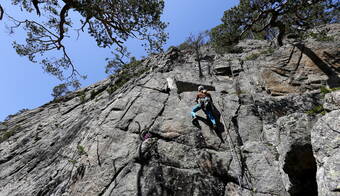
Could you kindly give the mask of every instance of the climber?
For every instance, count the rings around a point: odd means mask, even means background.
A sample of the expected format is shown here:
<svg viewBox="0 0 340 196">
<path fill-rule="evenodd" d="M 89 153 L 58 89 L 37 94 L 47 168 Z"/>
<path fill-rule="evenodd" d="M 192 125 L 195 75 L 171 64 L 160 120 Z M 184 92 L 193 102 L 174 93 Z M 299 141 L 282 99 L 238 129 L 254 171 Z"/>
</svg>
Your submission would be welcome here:
<svg viewBox="0 0 340 196">
<path fill-rule="evenodd" d="M 199 86 L 198 89 L 198 93 L 196 97 L 196 101 L 197 105 L 194 106 L 191 113 L 192 115 L 193 121 L 194 123 L 197 119 L 196 114 L 197 110 L 198 112 L 201 108 L 207 116 L 207 117 L 211 122 L 213 126 L 214 129 L 216 129 L 216 121 L 214 115 L 213 117 L 213 112 L 212 110 L 213 108 L 211 95 L 205 90 L 203 86 Z"/>
</svg>

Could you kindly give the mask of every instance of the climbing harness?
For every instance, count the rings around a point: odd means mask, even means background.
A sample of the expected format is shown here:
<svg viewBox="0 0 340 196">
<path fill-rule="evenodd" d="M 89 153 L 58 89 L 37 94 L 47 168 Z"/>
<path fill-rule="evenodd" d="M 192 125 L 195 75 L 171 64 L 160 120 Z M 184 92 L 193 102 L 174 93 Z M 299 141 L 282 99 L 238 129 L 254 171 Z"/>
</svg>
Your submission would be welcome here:
<svg viewBox="0 0 340 196">
<path fill-rule="evenodd" d="M 203 110 L 206 110 L 210 108 L 211 106 L 211 98 L 207 96 L 206 96 L 202 98 L 200 98 L 199 97 L 198 102 Z"/>
</svg>

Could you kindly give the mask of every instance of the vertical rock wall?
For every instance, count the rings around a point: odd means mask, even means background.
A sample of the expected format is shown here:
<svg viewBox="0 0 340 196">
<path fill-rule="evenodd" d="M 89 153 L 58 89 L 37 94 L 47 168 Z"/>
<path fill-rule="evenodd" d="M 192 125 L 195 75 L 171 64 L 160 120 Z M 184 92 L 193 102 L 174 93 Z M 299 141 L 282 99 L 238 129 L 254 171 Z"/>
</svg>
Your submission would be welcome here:
<svg viewBox="0 0 340 196">
<path fill-rule="evenodd" d="M 324 86 L 336 86 L 339 75 L 339 37 L 335 35 L 335 41 L 326 43 L 309 40 L 303 43 L 288 43 L 278 49 L 270 48 L 270 43 L 257 40 L 246 40 L 238 45 L 244 49 L 242 53 L 219 55 L 206 48 L 201 51 L 212 60 L 202 62 L 204 74 L 203 78 L 198 78 L 198 70 L 193 54 L 189 51 L 180 51 L 173 49 L 164 54 L 155 55 L 143 60 L 142 67 L 148 71 L 139 77 L 129 80 L 124 86 L 113 92 L 109 90 L 115 83 L 115 78 L 105 80 L 46 104 L 36 109 L 24 112 L 0 124 L 0 195 L 80 195 L 131 196 L 172 195 L 176 196 L 189 195 L 201 196 L 214 195 L 218 196 L 237 195 L 247 196 L 324 195 L 338 195 L 339 189 L 340 170 L 339 165 L 339 112 L 337 91 L 323 95 L 319 89 Z M 216 130 L 212 129 L 211 124 L 203 112 L 199 111 L 199 126 L 192 124 L 190 113 L 193 106 L 198 85 L 204 85 L 212 95 L 218 126 Z M 334 25 L 328 33 L 332 36 L 339 32 L 339 25 Z M 207 74 L 211 67 L 214 74 Z"/>
</svg>

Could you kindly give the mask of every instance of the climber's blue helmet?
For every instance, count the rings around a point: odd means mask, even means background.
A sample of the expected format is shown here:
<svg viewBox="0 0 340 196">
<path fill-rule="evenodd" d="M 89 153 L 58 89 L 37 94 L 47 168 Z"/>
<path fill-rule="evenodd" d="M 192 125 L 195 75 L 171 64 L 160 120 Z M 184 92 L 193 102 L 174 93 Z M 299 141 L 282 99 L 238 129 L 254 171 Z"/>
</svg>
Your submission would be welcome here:
<svg viewBox="0 0 340 196">
<path fill-rule="evenodd" d="M 204 86 L 200 85 L 198 88 L 198 91 L 200 91 L 204 90 Z"/>
</svg>

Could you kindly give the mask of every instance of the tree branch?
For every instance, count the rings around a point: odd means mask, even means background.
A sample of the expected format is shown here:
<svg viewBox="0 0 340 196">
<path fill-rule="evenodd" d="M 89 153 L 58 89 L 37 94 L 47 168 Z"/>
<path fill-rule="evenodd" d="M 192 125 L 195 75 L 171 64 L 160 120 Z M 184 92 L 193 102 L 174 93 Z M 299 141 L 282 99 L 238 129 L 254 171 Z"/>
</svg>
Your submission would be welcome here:
<svg viewBox="0 0 340 196">
<path fill-rule="evenodd" d="M 0 3 L 0 20 L 2 20 L 3 19 L 4 11 Z"/>
<path fill-rule="evenodd" d="M 71 7 L 71 5 L 67 3 L 66 3 L 62 9 L 60 13 L 59 31 L 59 37 L 57 41 L 60 47 L 62 46 L 61 41 L 63 40 L 65 31 L 64 26 L 65 22 L 66 24 L 66 18 L 65 20 L 68 11 Z"/>
<path fill-rule="evenodd" d="M 39 1 L 37 0 L 32 0 L 32 2 L 36 10 L 38 16 L 39 15 L 40 16 L 41 15 L 38 4 L 39 4 Z"/>
<path fill-rule="evenodd" d="M 252 27 L 253 27 L 254 24 L 262 19 L 267 18 L 269 13 L 273 11 L 273 9 L 269 9 L 271 10 L 265 10 L 260 13 L 255 19 L 251 21 L 251 24 L 246 24 L 246 25 L 243 31 L 240 35 L 239 37 L 242 37 L 244 33 L 248 31 L 248 30 L 252 30 L 253 31 Z M 270 25 L 270 23 L 266 25 L 264 25 L 266 26 L 262 28 L 262 30 L 256 31 L 254 29 L 254 32 L 259 32 L 265 29 L 266 28 Z"/>
<path fill-rule="evenodd" d="M 72 69 L 71 74 L 67 79 L 71 79 L 76 75 L 81 76 L 81 75 L 77 70 L 73 64 L 70 57 L 68 55 L 64 46 L 62 46 L 63 51 L 64 55 L 64 56 L 68 61 L 71 66 Z"/>
</svg>

